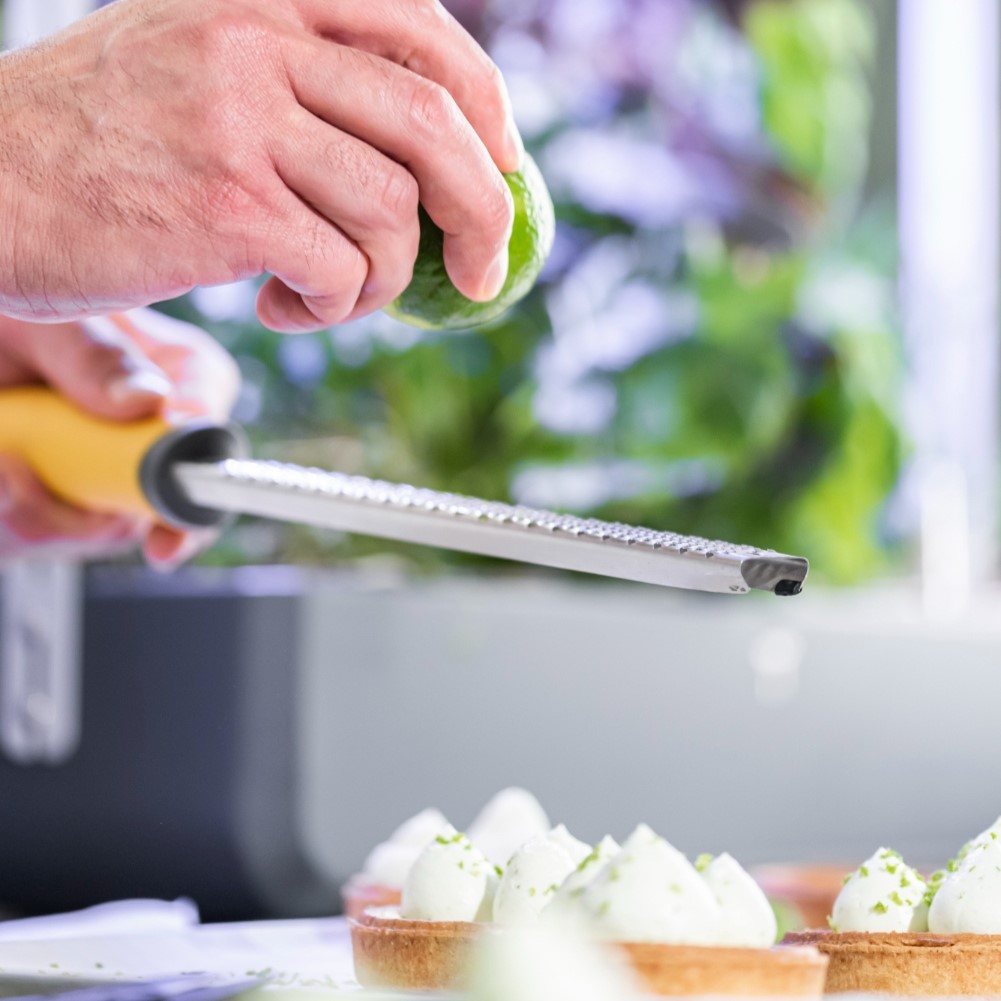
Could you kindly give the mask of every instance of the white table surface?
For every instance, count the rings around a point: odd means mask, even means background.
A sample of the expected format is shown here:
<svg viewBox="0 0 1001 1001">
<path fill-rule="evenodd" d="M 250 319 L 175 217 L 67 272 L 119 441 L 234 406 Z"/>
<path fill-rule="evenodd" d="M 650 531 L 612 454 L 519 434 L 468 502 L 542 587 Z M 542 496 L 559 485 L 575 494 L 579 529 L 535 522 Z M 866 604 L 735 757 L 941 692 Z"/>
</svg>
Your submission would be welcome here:
<svg viewBox="0 0 1001 1001">
<path fill-rule="evenodd" d="M 151 928 L 158 921 L 163 924 L 163 914 L 132 910 L 132 930 L 76 935 L 76 915 L 70 915 L 70 928 L 59 927 L 59 919 L 45 919 L 57 937 L 7 938 L 7 929 L 0 923 L 0 999 L 30 992 L 37 986 L 47 993 L 85 983 L 108 982 L 200 972 L 216 974 L 222 979 L 240 979 L 266 972 L 270 980 L 247 998 L 263 1001 L 327 1001 L 348 996 L 359 1001 L 457 1001 L 456 995 L 365 990 L 355 982 L 349 931 L 345 919 L 339 918 L 179 926 L 186 916 L 172 916 L 166 928 Z M 841 995 L 847 1001 L 873 1001 L 878 995 Z M 89 922 L 95 919 L 89 912 L 81 912 Z M 41 930 L 29 927 L 32 936 Z"/>
<path fill-rule="evenodd" d="M 268 971 L 270 979 L 260 991 L 270 1001 L 278 1001 L 275 995 L 288 995 L 298 1001 L 307 1001 L 312 994 L 325 999 L 358 994 L 361 990 L 355 981 L 348 928 L 343 918 L 208 925 L 194 925 L 188 928 L 126 934 L 117 933 L 78 937 L 0 941 L 0 996 L 24 992 L 23 981 L 32 980 L 49 990 L 53 981 L 64 981 L 68 988 L 75 981 L 110 981 L 196 972 L 212 973 L 227 978 L 242 978 L 252 972 Z M 394 1000 L 408 995 L 366 991 L 364 998 Z"/>
</svg>

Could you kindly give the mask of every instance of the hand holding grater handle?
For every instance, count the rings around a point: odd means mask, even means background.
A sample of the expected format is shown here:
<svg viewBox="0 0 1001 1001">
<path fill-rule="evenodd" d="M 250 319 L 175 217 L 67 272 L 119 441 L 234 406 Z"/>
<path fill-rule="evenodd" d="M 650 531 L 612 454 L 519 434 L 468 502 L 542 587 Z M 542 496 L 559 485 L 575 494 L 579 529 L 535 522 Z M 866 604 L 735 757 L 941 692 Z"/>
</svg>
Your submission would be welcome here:
<svg viewBox="0 0 1001 1001">
<path fill-rule="evenodd" d="M 680 588 L 742 594 L 756 589 L 787 595 L 799 593 L 809 569 L 806 559 L 753 548 L 482 500 L 298 466 L 249 459 L 238 428 L 199 421 L 177 427 L 159 419 L 120 424 L 87 414 L 46 388 L 28 387 L 0 391 L 0 449 L 23 457 L 54 493 L 79 506 L 157 518 L 181 527 L 214 526 L 237 512 L 558 568 Z"/>
</svg>

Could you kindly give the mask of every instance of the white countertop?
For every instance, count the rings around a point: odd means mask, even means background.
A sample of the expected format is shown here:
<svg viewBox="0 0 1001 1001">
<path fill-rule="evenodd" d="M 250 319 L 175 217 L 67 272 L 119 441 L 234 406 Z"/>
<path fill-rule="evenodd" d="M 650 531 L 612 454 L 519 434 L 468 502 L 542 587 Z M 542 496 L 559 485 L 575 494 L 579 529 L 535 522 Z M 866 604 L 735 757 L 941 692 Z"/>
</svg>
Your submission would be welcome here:
<svg viewBox="0 0 1001 1001">
<path fill-rule="evenodd" d="M 355 981 L 348 928 L 343 918 L 195 925 L 187 928 L 129 933 L 108 933 L 78 937 L 0 941 L 0 997 L 26 993 L 26 982 L 48 992 L 64 984 L 68 988 L 80 981 L 95 982 L 166 976 L 189 972 L 205 972 L 236 979 L 266 970 L 270 979 L 260 990 L 272 1001 L 278 993 L 293 995 L 297 1001 L 306 1001 L 312 993 L 328 998 L 359 993 L 361 989 Z M 367 991 L 364 997 L 390 1000 L 404 995 Z"/>
<path fill-rule="evenodd" d="M 133 923 L 133 931 L 109 930 L 99 934 L 76 935 L 58 925 L 59 919 L 44 919 L 46 924 L 21 923 L 34 935 L 48 925 L 58 937 L 8 938 L 7 926 L 0 924 L 0 998 L 31 993 L 48 993 L 81 985 L 200 972 L 216 974 L 222 979 L 243 979 L 252 974 L 267 974 L 270 980 L 253 994 L 263 1001 L 324 1001 L 349 995 L 359 1001 L 445 1001 L 446 995 L 363 990 L 355 981 L 347 920 L 338 918 L 179 926 L 155 929 L 155 921 Z M 842 995 L 848 1001 L 863 995 Z M 878 995 L 866 995 L 869 1001 Z"/>
</svg>

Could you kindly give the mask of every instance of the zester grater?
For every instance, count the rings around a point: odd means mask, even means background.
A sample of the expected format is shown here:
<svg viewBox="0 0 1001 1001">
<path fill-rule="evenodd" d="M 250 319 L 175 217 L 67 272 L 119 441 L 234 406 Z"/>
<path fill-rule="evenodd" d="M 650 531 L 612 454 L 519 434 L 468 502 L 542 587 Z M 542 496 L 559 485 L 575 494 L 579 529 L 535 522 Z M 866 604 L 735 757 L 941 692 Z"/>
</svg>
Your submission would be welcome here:
<svg viewBox="0 0 1001 1001">
<path fill-rule="evenodd" d="M 718 592 L 743 593 L 753 588 L 788 595 L 800 592 L 809 565 L 806 560 L 756 548 L 528 508 L 286 464 L 239 459 L 205 463 L 176 463 L 171 472 L 187 499 L 208 510 L 250 514 L 570 570 L 661 585 Z"/>
<path fill-rule="evenodd" d="M 91 416 L 46 389 L 26 388 L 0 392 L 0 448 L 22 455 L 54 492 L 81 506 L 157 517 L 181 527 L 215 526 L 233 514 L 247 514 L 616 578 L 701 591 L 744 593 L 754 589 L 785 595 L 799 594 L 808 571 L 808 560 L 773 551 L 511 505 L 293 465 L 247 459 L 243 435 L 232 426 L 194 422 L 176 428 L 159 419 L 121 425 Z"/>
</svg>

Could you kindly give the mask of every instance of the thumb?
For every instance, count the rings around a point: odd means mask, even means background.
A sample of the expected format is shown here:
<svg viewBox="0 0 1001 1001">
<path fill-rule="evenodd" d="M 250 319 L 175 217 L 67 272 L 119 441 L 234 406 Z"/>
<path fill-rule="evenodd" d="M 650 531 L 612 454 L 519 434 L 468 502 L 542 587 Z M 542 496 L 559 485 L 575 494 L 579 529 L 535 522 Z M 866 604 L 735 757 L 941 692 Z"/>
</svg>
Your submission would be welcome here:
<svg viewBox="0 0 1001 1001">
<path fill-rule="evenodd" d="M 98 321 L 37 327 L 32 334 L 31 354 L 39 377 L 90 413 L 115 420 L 133 420 L 158 413 L 173 387 L 166 373 L 144 356 L 110 324 L 106 327 Z"/>
</svg>

